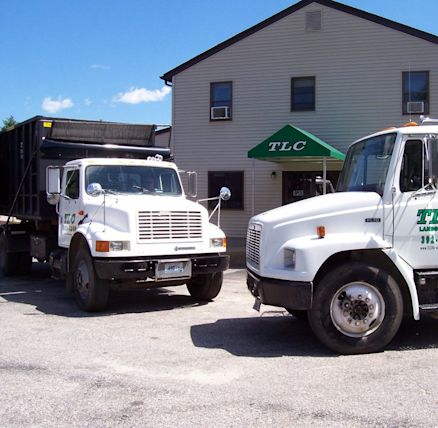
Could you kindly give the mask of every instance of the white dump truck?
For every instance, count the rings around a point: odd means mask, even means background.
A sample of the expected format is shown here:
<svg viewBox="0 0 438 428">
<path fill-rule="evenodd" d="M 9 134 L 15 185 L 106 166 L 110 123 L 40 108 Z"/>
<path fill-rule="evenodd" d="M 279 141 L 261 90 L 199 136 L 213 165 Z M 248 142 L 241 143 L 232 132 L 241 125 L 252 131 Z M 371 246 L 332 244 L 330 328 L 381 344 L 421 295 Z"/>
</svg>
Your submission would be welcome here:
<svg viewBox="0 0 438 428">
<path fill-rule="evenodd" d="M 226 239 L 222 230 L 210 222 L 207 208 L 186 198 L 178 170 L 171 160 L 170 149 L 157 147 L 153 143 L 153 127 L 105 122 L 70 120 L 36 117 L 17 126 L 12 130 L 0 134 L 0 178 L 4 184 L 0 193 L 0 213 L 7 216 L 8 220 L 0 229 L 0 269 L 4 275 L 25 274 L 31 272 L 32 258 L 49 263 L 54 277 L 66 279 L 67 288 L 74 293 L 78 304 L 84 311 L 96 311 L 106 308 L 110 289 L 162 287 L 186 284 L 190 293 L 195 299 L 208 301 L 216 297 L 221 288 L 224 270 L 228 267 L 229 257 L 226 253 Z M 221 195 L 225 200 L 231 195 L 228 189 L 222 188 Z M 189 182 L 192 195 L 196 186 L 191 173 Z"/>
<path fill-rule="evenodd" d="M 374 352 L 384 349 L 399 329 L 404 316 L 419 320 L 422 313 L 438 309 L 438 120 L 424 119 L 420 126 L 410 123 L 403 127 L 388 129 L 354 142 L 348 150 L 336 193 L 316 197 L 290 204 L 255 216 L 250 220 L 247 233 L 247 286 L 256 299 L 255 307 L 265 304 L 283 307 L 298 317 L 306 316 L 315 335 L 324 344 L 337 353 L 352 354 Z"/>
</svg>

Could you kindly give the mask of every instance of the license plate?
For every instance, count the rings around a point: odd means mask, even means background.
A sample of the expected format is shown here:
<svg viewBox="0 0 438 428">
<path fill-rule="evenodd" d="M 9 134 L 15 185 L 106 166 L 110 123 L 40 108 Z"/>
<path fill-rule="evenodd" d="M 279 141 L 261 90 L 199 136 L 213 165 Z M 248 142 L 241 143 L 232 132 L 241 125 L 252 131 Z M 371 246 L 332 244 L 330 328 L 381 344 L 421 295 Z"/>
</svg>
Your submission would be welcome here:
<svg viewBox="0 0 438 428">
<path fill-rule="evenodd" d="M 176 273 L 176 274 L 184 272 L 184 264 L 183 262 L 179 262 L 174 264 L 166 263 L 164 266 L 164 272 L 165 274 L 169 274 Z"/>
<path fill-rule="evenodd" d="M 169 260 L 171 261 L 159 262 L 156 265 L 156 269 L 155 271 L 157 280 L 175 279 L 182 278 L 191 278 L 191 264 L 190 260 Z"/>
</svg>

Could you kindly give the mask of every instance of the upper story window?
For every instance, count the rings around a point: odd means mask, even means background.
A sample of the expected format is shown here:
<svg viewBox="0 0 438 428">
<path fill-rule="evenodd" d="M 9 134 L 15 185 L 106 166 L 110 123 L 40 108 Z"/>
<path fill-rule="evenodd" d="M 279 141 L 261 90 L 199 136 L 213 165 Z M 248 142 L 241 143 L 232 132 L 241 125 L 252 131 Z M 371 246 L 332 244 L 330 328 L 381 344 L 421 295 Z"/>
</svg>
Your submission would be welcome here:
<svg viewBox="0 0 438 428">
<path fill-rule="evenodd" d="M 210 85 L 210 120 L 232 120 L 232 82 L 212 82 Z"/>
<path fill-rule="evenodd" d="M 403 72 L 402 81 L 403 79 L 403 114 L 429 114 L 429 71 L 411 71 L 409 72 Z"/>
<path fill-rule="evenodd" d="M 315 111 L 315 77 L 299 77 L 291 79 L 291 111 Z"/>
</svg>

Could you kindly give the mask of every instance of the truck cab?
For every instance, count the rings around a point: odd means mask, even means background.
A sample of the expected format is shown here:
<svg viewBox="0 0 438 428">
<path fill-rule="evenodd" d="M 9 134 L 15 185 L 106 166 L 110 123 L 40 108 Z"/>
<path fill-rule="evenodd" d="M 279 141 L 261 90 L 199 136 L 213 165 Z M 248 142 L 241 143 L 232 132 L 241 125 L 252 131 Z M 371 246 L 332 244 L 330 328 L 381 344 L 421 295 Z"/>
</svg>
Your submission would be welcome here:
<svg viewBox="0 0 438 428">
<path fill-rule="evenodd" d="M 80 306 L 86 310 L 101 310 L 106 304 L 109 288 L 151 287 L 187 284 L 190 293 L 197 299 L 210 300 L 218 295 L 222 282 L 222 271 L 228 267 L 228 256 L 223 254 L 226 250 L 226 239 L 222 230 L 210 222 L 206 208 L 186 198 L 176 165 L 172 162 L 163 161 L 159 155 L 148 159 L 88 158 L 71 161 L 62 166 L 49 166 L 47 173 L 48 201 L 57 206 L 58 219 L 58 250 L 52 254 L 50 262 L 56 274 L 67 277 L 68 288 L 73 291 Z"/>
<path fill-rule="evenodd" d="M 424 311 L 438 311 L 438 122 L 427 118 L 419 127 L 412 123 L 405 127 L 387 129 L 357 141 L 350 146 L 339 180 L 336 193 L 310 198 L 257 215 L 250 220 L 247 235 L 247 284 L 259 307 L 260 303 L 283 307 L 298 316 L 307 316 L 314 333 L 327 346 L 336 352 L 345 354 L 373 352 L 383 349 L 392 339 L 398 330 L 404 315 L 418 320 Z"/>
</svg>

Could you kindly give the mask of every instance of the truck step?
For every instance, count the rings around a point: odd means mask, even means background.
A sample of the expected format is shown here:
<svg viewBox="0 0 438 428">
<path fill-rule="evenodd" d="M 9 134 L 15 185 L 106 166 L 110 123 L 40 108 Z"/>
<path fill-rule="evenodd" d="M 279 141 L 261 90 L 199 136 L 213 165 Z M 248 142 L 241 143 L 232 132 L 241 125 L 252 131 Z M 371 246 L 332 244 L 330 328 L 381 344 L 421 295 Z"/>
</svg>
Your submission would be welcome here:
<svg viewBox="0 0 438 428">
<path fill-rule="evenodd" d="M 438 271 L 434 270 L 435 271 L 415 271 L 415 275 L 418 277 L 427 277 L 428 279 L 431 278 L 438 278 Z"/>
<path fill-rule="evenodd" d="M 433 303 L 435 304 L 424 304 L 420 305 L 420 310 L 423 311 L 437 311 L 438 309 L 438 303 Z"/>
</svg>

